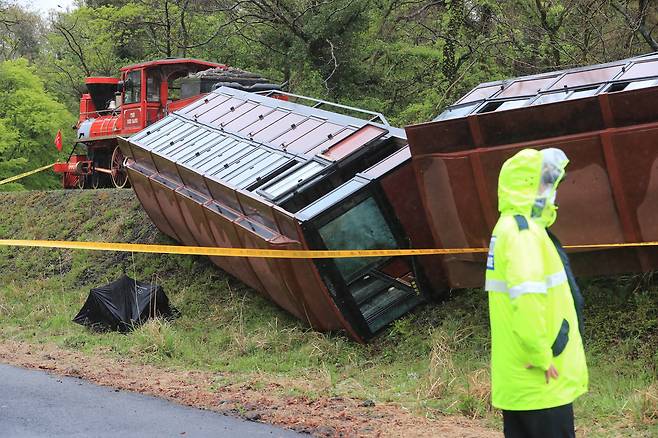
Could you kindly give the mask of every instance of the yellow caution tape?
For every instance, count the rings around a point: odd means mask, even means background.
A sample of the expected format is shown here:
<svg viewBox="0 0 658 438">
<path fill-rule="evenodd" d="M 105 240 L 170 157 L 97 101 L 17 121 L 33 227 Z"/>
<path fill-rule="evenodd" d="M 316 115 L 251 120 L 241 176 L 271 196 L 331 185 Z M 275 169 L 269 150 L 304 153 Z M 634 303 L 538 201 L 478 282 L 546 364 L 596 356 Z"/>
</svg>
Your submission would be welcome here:
<svg viewBox="0 0 658 438">
<path fill-rule="evenodd" d="M 8 178 L 1 180 L 0 181 L 0 185 L 6 184 L 23 178 L 40 172 L 48 169 L 52 167 L 53 165 L 54 164 L 49 164 L 47 165 L 21 174 Z"/>
<path fill-rule="evenodd" d="M 144 244 L 63 241 L 49 240 L 30 240 L 0 239 L 0 246 L 40 247 L 49 248 L 131 252 L 167 254 L 214 256 L 231 257 L 287 258 L 296 259 L 341 258 L 366 257 L 382 257 L 424 255 L 438 255 L 472 253 L 486 253 L 488 249 L 484 248 L 436 249 L 405 249 L 383 250 L 279 250 L 248 248 L 229 248 Z"/>
<path fill-rule="evenodd" d="M 146 253 L 235 257 L 279 258 L 298 259 L 346 258 L 365 257 L 383 257 L 462 254 L 477 253 L 486 253 L 488 248 L 449 248 L 415 249 L 371 250 L 279 250 L 248 248 L 227 248 L 169 245 L 90 242 L 46 240 L 30 240 L 0 239 L 0 246 L 36 247 L 66 249 L 73 249 Z M 608 244 L 573 245 L 564 247 L 568 249 L 603 249 L 629 247 L 635 247 L 658 246 L 658 241 L 648 242 Z"/>
</svg>

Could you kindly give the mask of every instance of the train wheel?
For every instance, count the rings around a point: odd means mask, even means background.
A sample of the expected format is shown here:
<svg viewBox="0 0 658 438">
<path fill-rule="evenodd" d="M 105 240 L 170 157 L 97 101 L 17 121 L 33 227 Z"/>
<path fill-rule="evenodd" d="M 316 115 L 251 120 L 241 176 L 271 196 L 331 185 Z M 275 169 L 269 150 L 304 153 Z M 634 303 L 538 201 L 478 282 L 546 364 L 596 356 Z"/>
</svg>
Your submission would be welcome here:
<svg viewBox="0 0 658 438">
<path fill-rule="evenodd" d="M 98 189 L 100 185 L 100 174 L 94 170 L 93 170 L 91 174 L 88 176 L 90 180 L 91 184 L 92 189 Z"/>
<path fill-rule="evenodd" d="M 114 186 L 118 188 L 122 188 L 126 186 L 128 181 L 128 177 L 123 165 L 124 157 L 118 145 L 114 150 L 111 161 L 111 175 Z"/>
<path fill-rule="evenodd" d="M 86 179 L 87 179 L 85 175 L 77 175 L 77 179 L 76 184 L 77 188 L 81 189 L 85 189 L 86 185 Z"/>
</svg>

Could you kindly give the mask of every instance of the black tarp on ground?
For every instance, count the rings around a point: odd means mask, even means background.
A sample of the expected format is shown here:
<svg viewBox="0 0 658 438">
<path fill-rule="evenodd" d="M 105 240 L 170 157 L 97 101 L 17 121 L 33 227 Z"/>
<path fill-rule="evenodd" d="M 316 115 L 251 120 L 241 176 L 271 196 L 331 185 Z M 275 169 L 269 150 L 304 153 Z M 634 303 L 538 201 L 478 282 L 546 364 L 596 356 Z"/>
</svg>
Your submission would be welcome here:
<svg viewBox="0 0 658 438">
<path fill-rule="evenodd" d="M 177 311 L 170 307 L 169 301 L 161 286 L 134 280 L 124 274 L 120 279 L 101 287 L 91 289 L 90 293 L 83 307 L 74 318 L 73 322 L 98 330 L 112 330 L 126 332 L 150 318 L 155 317 L 170 318 L 176 316 Z"/>
</svg>

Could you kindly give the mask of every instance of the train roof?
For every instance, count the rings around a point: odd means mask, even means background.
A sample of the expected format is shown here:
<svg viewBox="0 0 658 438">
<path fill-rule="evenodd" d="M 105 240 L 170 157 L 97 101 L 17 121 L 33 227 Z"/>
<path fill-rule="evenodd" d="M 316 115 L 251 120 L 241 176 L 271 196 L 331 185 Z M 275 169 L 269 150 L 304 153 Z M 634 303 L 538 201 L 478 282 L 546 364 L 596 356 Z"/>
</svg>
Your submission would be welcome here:
<svg viewBox="0 0 658 438">
<path fill-rule="evenodd" d="M 207 68 L 223 68 L 228 67 L 224 64 L 200 60 L 192 58 L 166 58 L 164 59 L 156 60 L 139 63 L 126 66 L 122 67 L 119 71 L 125 71 L 132 70 L 138 68 L 160 66 L 160 65 L 183 64 L 189 64 L 201 66 Z"/>
<path fill-rule="evenodd" d="M 434 119 L 436 121 L 451 119 L 489 112 L 502 111 L 543 104 L 583 98 L 607 92 L 638 89 L 658 85 L 658 52 L 608 63 L 550 72 L 499 81 L 483 83 L 474 88 Z"/>
<path fill-rule="evenodd" d="M 381 114 L 275 91 L 267 95 L 250 93 L 222 86 L 198 101 L 178 111 L 131 137 L 129 141 L 133 146 L 146 152 L 155 159 L 175 164 L 177 169 L 169 174 L 174 178 L 189 176 L 188 185 L 201 192 L 206 192 L 206 185 L 197 178 L 235 190 L 248 192 L 262 203 L 277 205 L 305 220 L 340 201 L 334 197 L 322 196 L 307 203 L 293 202 L 292 198 L 338 172 L 343 174 L 346 186 L 357 189 L 410 159 L 404 130 L 390 126 Z M 331 105 L 332 112 L 319 107 Z M 343 190 L 346 197 L 352 190 Z M 293 102 L 299 100 L 312 105 Z"/>
</svg>

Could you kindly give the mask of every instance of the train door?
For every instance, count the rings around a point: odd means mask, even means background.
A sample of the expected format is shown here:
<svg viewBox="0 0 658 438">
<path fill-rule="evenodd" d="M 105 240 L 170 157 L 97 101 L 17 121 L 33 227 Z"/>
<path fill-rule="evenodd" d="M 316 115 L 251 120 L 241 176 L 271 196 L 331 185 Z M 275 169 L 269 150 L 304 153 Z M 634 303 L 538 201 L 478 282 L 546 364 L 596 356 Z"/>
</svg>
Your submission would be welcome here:
<svg viewBox="0 0 658 438">
<path fill-rule="evenodd" d="M 320 259 L 316 262 L 319 270 L 339 307 L 364 338 L 370 337 L 386 325 L 404 314 L 424 300 L 417 286 L 415 264 L 409 257 L 369 257 L 359 258 Z M 362 190 L 343 200 L 303 225 L 309 243 L 315 248 L 332 250 L 355 249 L 389 249 L 408 248 L 409 242 L 378 185 L 370 184 Z"/>
<path fill-rule="evenodd" d="M 162 74 L 159 68 L 146 69 L 146 84 L 145 88 L 146 96 L 146 126 L 150 125 L 164 116 L 164 107 L 162 103 L 161 94 Z"/>
<path fill-rule="evenodd" d="M 126 73 L 124 79 L 122 113 L 123 131 L 127 133 L 137 132 L 146 126 L 146 109 L 143 103 L 144 99 L 144 69 L 136 69 Z"/>
</svg>

